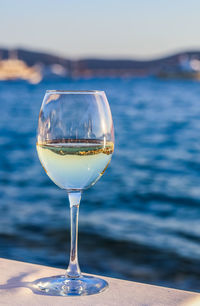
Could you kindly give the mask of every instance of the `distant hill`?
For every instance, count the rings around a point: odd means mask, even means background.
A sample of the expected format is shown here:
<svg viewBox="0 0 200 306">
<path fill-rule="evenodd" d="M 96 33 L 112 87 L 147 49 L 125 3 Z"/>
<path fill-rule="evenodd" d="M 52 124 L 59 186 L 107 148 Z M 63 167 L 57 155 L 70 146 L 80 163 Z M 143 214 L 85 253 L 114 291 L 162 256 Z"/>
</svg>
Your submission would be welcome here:
<svg viewBox="0 0 200 306">
<path fill-rule="evenodd" d="M 4 49 L 0 48 L 0 55 L 1 59 L 5 59 L 9 57 L 12 53 L 16 53 L 17 57 L 22 60 L 26 62 L 27 64 L 31 66 L 35 64 L 41 63 L 46 66 L 54 64 L 60 64 L 67 68 L 69 67 L 71 61 L 67 59 L 57 56 L 45 53 L 32 51 L 21 49 L 16 49 L 13 51 L 8 49 Z"/>
<path fill-rule="evenodd" d="M 30 66 L 37 64 L 41 64 L 46 67 L 56 64 L 63 66 L 68 72 L 69 76 L 79 77 L 84 76 L 89 77 L 98 76 L 96 77 L 107 76 L 140 76 L 153 75 L 159 73 L 160 71 L 172 69 L 180 64 L 180 61 L 185 58 L 189 60 L 192 59 L 200 60 L 200 51 L 196 51 L 184 52 L 157 59 L 151 60 L 140 61 L 136 60 L 110 59 L 87 59 L 73 60 L 58 56 L 45 53 L 32 51 L 21 49 L 15 49 L 18 58 L 26 62 Z M 1 59 L 5 59 L 9 57 L 10 49 L 0 48 L 0 55 Z"/>
</svg>

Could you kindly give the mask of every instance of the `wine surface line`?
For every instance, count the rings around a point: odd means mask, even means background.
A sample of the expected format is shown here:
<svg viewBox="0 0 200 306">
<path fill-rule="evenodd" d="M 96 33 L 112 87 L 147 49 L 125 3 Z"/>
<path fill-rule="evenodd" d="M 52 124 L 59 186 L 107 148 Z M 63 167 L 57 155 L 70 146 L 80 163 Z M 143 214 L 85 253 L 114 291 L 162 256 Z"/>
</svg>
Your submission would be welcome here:
<svg viewBox="0 0 200 306">
<path fill-rule="evenodd" d="M 86 189 L 93 185 L 102 175 L 110 162 L 114 148 L 113 142 L 107 141 L 88 139 L 57 139 L 55 140 L 48 140 L 41 143 L 37 143 L 37 149 L 40 160 L 46 172 L 51 179 L 61 188 L 69 190 L 81 190 Z"/>
</svg>

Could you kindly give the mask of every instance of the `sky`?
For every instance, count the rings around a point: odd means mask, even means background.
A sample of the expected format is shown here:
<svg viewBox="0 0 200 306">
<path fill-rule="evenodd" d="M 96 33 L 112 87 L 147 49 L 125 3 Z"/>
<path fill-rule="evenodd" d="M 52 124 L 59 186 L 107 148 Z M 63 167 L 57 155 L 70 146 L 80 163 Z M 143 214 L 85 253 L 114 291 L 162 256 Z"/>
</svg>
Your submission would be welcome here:
<svg viewBox="0 0 200 306">
<path fill-rule="evenodd" d="M 126 58 L 147 59 L 159 57 L 184 50 L 200 50 L 200 0 L 194 0 L 110 0 L 19 0 L 0 0 L 0 47 L 19 48 L 23 48 L 55 54 L 70 58 L 98 57 L 107 58 Z"/>
</svg>

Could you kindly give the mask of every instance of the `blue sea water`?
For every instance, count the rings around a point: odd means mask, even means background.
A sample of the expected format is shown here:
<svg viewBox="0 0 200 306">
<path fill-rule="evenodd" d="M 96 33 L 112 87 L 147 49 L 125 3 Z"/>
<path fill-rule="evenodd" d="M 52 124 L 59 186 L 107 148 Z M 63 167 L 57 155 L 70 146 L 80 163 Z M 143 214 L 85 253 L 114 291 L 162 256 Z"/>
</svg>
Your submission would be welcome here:
<svg viewBox="0 0 200 306">
<path fill-rule="evenodd" d="M 105 90 L 111 107 L 115 128 L 116 143 L 114 156 L 107 171 L 98 183 L 84 193 L 80 209 L 79 232 L 79 260 L 82 271 L 185 289 L 199 290 L 200 268 L 200 83 L 193 81 L 160 80 L 153 78 L 146 79 L 105 79 L 44 81 L 38 85 L 15 82 L 0 83 L 0 228 L 0 257 L 4 257 L 19 260 L 66 268 L 69 256 L 69 206 L 66 193 L 51 182 L 43 170 L 38 159 L 35 147 L 37 121 L 41 103 L 46 89 L 84 90 L 93 89 Z"/>
</svg>

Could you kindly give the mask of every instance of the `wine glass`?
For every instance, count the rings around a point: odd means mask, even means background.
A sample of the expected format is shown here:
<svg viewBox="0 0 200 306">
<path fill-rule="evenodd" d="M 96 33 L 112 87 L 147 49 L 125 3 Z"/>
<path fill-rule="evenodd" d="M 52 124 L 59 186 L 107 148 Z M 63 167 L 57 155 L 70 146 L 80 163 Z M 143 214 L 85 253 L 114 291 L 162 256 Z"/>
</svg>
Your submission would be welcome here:
<svg viewBox="0 0 200 306">
<path fill-rule="evenodd" d="M 45 171 L 52 181 L 61 188 L 67 190 L 70 205 L 71 227 L 71 245 L 69 265 L 65 275 L 59 276 L 48 277 L 34 281 L 34 288 L 49 295 L 59 295 L 63 296 L 74 295 L 88 295 L 102 292 L 108 285 L 106 281 L 100 278 L 82 275 L 78 264 L 77 247 L 78 221 L 79 206 L 82 192 L 95 184 L 105 171 L 111 159 L 114 148 L 114 132 L 111 111 L 104 91 L 70 91 L 48 90 L 44 97 L 39 116 L 37 143 L 37 152 L 42 165 Z"/>
</svg>

